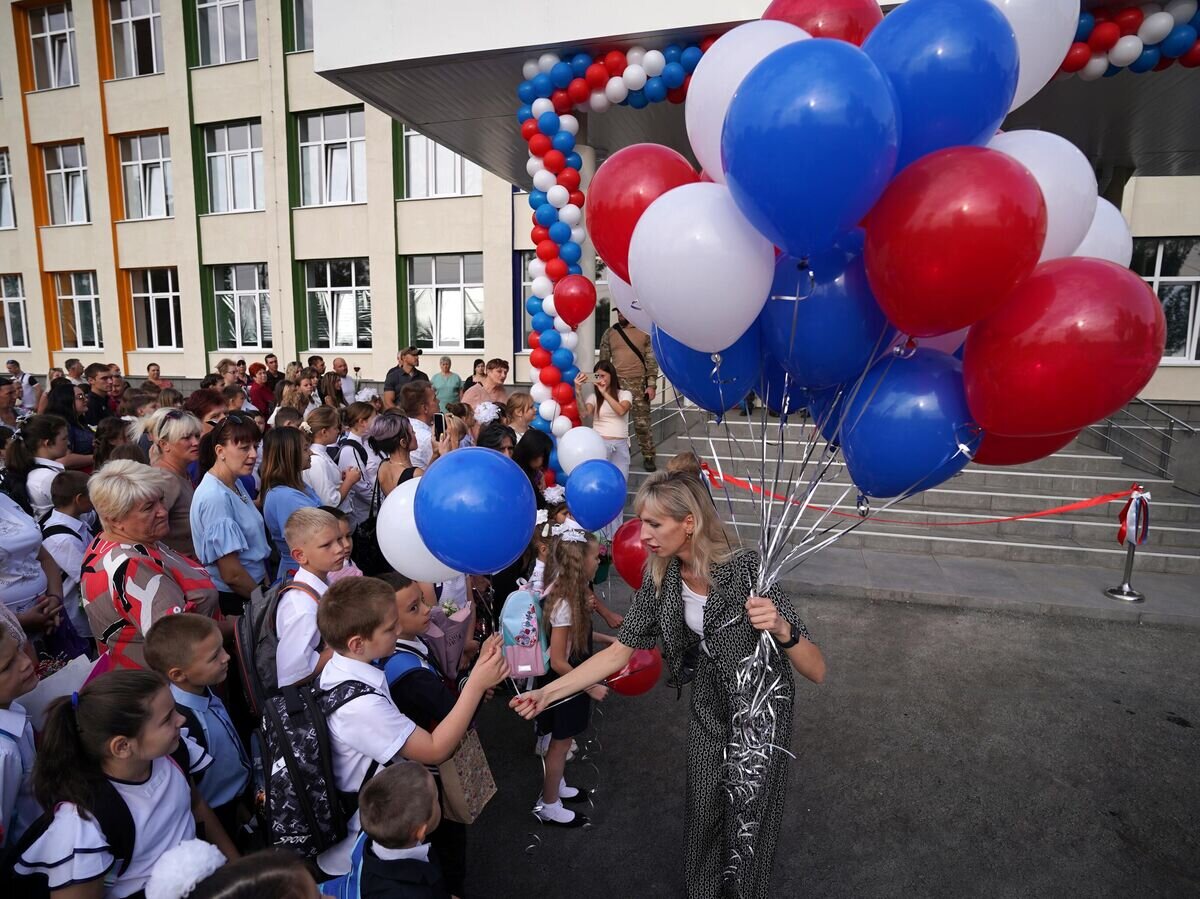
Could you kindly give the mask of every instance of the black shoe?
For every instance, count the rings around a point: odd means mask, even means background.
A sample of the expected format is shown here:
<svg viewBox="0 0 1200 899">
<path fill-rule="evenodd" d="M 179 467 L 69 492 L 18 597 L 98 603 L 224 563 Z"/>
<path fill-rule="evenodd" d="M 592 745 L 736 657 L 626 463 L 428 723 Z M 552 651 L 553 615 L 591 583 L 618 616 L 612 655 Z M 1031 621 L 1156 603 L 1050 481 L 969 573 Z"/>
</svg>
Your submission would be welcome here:
<svg viewBox="0 0 1200 899">
<path fill-rule="evenodd" d="M 648 458 L 644 458 L 643 463 L 644 470 L 648 472 L 654 472 L 658 470 L 653 456 Z"/>
<path fill-rule="evenodd" d="M 588 803 L 591 795 L 591 791 L 580 788 L 575 796 L 567 797 L 560 795 L 561 802 L 571 805 L 584 804 Z"/>
</svg>

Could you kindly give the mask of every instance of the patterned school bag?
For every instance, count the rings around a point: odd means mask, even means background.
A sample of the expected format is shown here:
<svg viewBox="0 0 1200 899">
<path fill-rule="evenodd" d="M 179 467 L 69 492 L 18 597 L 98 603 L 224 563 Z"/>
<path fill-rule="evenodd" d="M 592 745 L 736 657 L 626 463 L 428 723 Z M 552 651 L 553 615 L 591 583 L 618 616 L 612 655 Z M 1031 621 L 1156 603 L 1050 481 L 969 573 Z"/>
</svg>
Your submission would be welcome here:
<svg viewBox="0 0 1200 899">
<path fill-rule="evenodd" d="M 521 581 L 517 590 L 508 596 L 501 610 L 500 621 L 504 652 L 514 679 L 519 679 L 544 675 L 548 671 L 549 653 L 547 634 L 542 625 L 542 611 L 539 597 L 528 589 L 528 585 Z"/>
</svg>

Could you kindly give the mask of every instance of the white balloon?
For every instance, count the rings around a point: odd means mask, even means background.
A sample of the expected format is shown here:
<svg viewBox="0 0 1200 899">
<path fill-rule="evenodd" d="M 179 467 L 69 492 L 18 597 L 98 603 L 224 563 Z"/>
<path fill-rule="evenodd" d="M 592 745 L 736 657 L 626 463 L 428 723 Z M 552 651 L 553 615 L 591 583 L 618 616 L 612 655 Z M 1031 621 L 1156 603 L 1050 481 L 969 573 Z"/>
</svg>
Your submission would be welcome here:
<svg viewBox="0 0 1200 899">
<path fill-rule="evenodd" d="M 566 474 L 570 475 L 577 466 L 587 461 L 598 459 L 607 459 L 607 449 L 603 438 L 594 430 L 588 427 L 571 428 L 569 432 L 561 437 L 557 446 L 557 455 L 559 463 Z"/>
<path fill-rule="evenodd" d="M 539 171 L 544 170 L 544 165 L 543 160 L 539 157 L 531 155 L 527 161 L 526 168 L 528 174 L 532 177 Z"/>
<path fill-rule="evenodd" d="M 535 256 L 530 259 L 527 267 L 528 273 L 531 281 L 545 275 L 545 262 Z"/>
<path fill-rule="evenodd" d="M 1074 40 L 1080 13 L 1078 0 L 990 0 L 1002 13 L 1013 28 L 1019 51 L 1019 72 L 1017 89 L 1010 109 L 1014 110 L 1023 105 L 1043 88 L 1055 75 Z"/>
<path fill-rule="evenodd" d="M 1139 28 L 1137 35 L 1146 45 L 1153 45 L 1162 42 L 1174 28 L 1176 24 L 1175 18 L 1171 13 L 1164 11 L 1147 16 Z"/>
<path fill-rule="evenodd" d="M 1108 51 L 1108 58 L 1110 63 L 1123 68 L 1129 66 L 1141 56 L 1144 49 L 1144 43 L 1135 35 L 1128 35 L 1120 38 L 1114 47 Z"/>
<path fill-rule="evenodd" d="M 1058 135 L 1036 130 L 1011 131 L 995 137 L 988 144 L 989 148 L 1005 153 L 1023 164 L 1033 175 L 1041 188 L 1047 207 L 1047 235 L 1039 262 L 1070 256 L 1086 235 L 1096 214 L 1098 188 L 1094 171 L 1086 156 L 1074 145 Z"/>
<path fill-rule="evenodd" d="M 597 113 L 602 113 L 607 111 L 612 105 L 604 91 L 597 90 L 591 93 L 588 103 L 590 110 Z"/>
<path fill-rule="evenodd" d="M 534 119 L 538 118 L 545 113 L 554 111 L 553 102 L 547 98 L 537 98 L 531 106 Z"/>
<path fill-rule="evenodd" d="M 546 191 L 547 200 L 555 209 L 561 209 L 570 203 L 570 192 L 564 187 L 556 183 Z"/>
<path fill-rule="evenodd" d="M 609 79 L 605 88 L 605 97 L 613 104 L 617 104 L 626 99 L 629 90 L 622 78 L 619 76 L 614 76 Z"/>
<path fill-rule="evenodd" d="M 541 55 L 538 59 L 538 63 L 539 71 L 543 73 L 549 73 L 553 66 L 560 62 L 560 57 L 552 52 L 548 52 Z"/>
<path fill-rule="evenodd" d="M 537 60 L 535 59 L 531 59 L 526 61 L 523 65 L 522 73 L 525 80 L 530 80 L 540 73 Z"/>
<path fill-rule="evenodd" d="M 573 351 L 577 348 L 578 342 L 578 333 L 573 331 L 562 335 L 561 347 Z"/>
<path fill-rule="evenodd" d="M 629 64 L 622 75 L 622 79 L 626 87 L 630 90 L 638 90 L 644 87 L 648 79 L 645 69 L 641 65 Z"/>
<path fill-rule="evenodd" d="M 557 314 L 553 296 L 553 289 L 551 288 L 551 293 L 542 297 L 542 311 L 546 314 L 552 316 L 556 316 Z M 553 416 L 546 416 L 549 420 Z"/>
<path fill-rule="evenodd" d="M 607 276 L 613 303 L 627 320 L 646 333 L 650 333 L 653 326 L 653 321 L 640 304 L 632 287 L 610 269 Z"/>
<path fill-rule="evenodd" d="M 531 290 L 532 294 L 540 299 L 544 299 L 552 295 L 553 291 L 553 283 L 547 276 L 543 275 L 534 279 L 531 285 Z"/>
<path fill-rule="evenodd" d="M 725 177 L 721 165 L 720 141 L 725 117 L 734 94 L 747 74 L 768 55 L 782 47 L 811 37 L 806 31 L 786 22 L 773 20 L 760 20 L 746 23 L 733 29 L 718 39 L 702 57 L 692 76 L 685 105 L 686 128 L 690 144 L 703 169 L 718 183 L 725 183 Z"/>
<path fill-rule="evenodd" d="M 573 327 L 563 319 L 560 317 L 554 317 L 554 327 L 561 335 L 572 331 Z"/>
<path fill-rule="evenodd" d="M 530 389 L 530 394 L 532 398 L 536 403 L 540 403 L 552 398 L 552 389 L 538 380 L 536 374 Z M 538 370 L 534 369 L 535 373 Z"/>
<path fill-rule="evenodd" d="M 646 49 L 640 46 L 633 46 L 626 54 L 627 65 L 641 65 L 647 53 Z"/>
<path fill-rule="evenodd" d="M 1078 73 L 1079 77 L 1085 81 L 1093 81 L 1098 80 L 1104 76 L 1108 69 L 1109 65 L 1107 54 L 1103 53 L 1093 53 L 1092 57 Z"/>
<path fill-rule="evenodd" d="M 554 435 L 560 438 L 566 435 L 569 431 L 573 429 L 573 425 L 570 419 L 562 415 L 560 415 L 552 420 L 551 430 Z"/>
<path fill-rule="evenodd" d="M 648 76 L 653 77 L 660 76 L 664 70 L 666 62 L 664 54 L 658 50 L 648 50 L 641 63 Z"/>
<path fill-rule="evenodd" d="M 644 309 L 659 327 L 688 346 L 702 352 L 718 352 L 737 340 L 756 320 L 767 299 L 774 274 L 774 251 L 771 242 L 758 233 L 740 213 L 728 189 L 720 184 L 696 183 L 680 186 L 662 195 L 646 209 L 634 230 L 629 251 L 630 282 Z"/>
<path fill-rule="evenodd" d="M 548 191 L 557 184 L 557 176 L 553 173 L 547 170 L 543 169 L 533 176 L 533 185 L 535 189 L 545 192 Z"/>
<path fill-rule="evenodd" d="M 543 418 L 552 423 L 559 414 L 560 410 L 560 406 L 558 402 L 551 398 L 543 401 L 538 406 L 538 414 Z"/>
<path fill-rule="evenodd" d="M 577 135 L 579 128 L 579 124 L 578 120 L 574 115 L 568 114 L 564 114 L 559 117 L 559 129 L 573 135 Z"/>
<path fill-rule="evenodd" d="M 414 478 L 396 487 L 383 501 L 379 509 L 377 522 L 379 546 L 389 564 L 397 571 L 416 581 L 438 583 L 454 578 L 458 573 L 441 562 L 428 550 L 417 529 L 413 505 L 415 497 L 421 478 Z"/>
<path fill-rule="evenodd" d="M 1127 268 L 1132 263 L 1133 247 L 1133 239 L 1129 227 L 1119 209 L 1107 200 L 1100 198 L 1098 202 L 1095 217 L 1085 238 L 1072 255 L 1096 258 L 1107 259 Z"/>
<path fill-rule="evenodd" d="M 582 226 L 576 226 L 571 228 L 571 240 L 576 243 L 582 246 L 582 245 L 586 239 L 586 229 Z"/>
<path fill-rule="evenodd" d="M 559 209 L 559 220 L 567 224 L 572 227 L 579 225 L 582 220 L 582 210 L 573 204 L 569 204 Z"/>
<path fill-rule="evenodd" d="M 1197 0 L 1169 0 L 1165 6 L 1165 11 L 1171 14 L 1177 24 L 1188 24 L 1197 13 L 1198 5 Z"/>
</svg>

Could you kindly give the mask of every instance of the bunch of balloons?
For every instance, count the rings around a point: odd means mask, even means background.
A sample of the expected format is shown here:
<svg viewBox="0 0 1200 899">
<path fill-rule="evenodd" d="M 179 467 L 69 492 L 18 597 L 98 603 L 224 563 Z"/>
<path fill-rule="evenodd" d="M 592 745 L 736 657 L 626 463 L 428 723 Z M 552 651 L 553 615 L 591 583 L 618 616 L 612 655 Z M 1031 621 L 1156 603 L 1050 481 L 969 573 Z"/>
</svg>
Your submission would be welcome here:
<svg viewBox="0 0 1200 899">
<path fill-rule="evenodd" d="M 1177 61 L 1186 68 L 1200 67 L 1200 11 L 1196 0 L 1168 0 L 1164 3 L 1150 2 L 1141 4 L 1108 6 L 1080 13 L 1074 39 L 1061 65 L 1061 72 L 1067 75 L 1077 74 L 1085 81 L 1115 76 L 1125 69 L 1138 74 L 1167 69 Z"/>
</svg>

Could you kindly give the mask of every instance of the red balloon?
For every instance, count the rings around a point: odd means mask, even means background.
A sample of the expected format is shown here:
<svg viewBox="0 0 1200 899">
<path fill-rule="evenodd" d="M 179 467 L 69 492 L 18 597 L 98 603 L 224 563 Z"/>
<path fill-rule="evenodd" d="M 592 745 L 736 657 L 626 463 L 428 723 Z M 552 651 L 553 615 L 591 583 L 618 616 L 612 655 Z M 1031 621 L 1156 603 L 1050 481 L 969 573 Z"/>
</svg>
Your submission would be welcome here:
<svg viewBox="0 0 1200 899">
<path fill-rule="evenodd" d="M 563 89 L 554 90 L 551 96 L 551 100 L 554 110 L 557 114 L 562 115 L 569 113 L 572 109 L 573 103 L 567 90 Z"/>
<path fill-rule="evenodd" d="M 529 152 L 535 156 L 543 157 L 553 152 L 557 152 L 552 149 L 552 143 L 550 137 L 539 132 L 529 139 Z"/>
<path fill-rule="evenodd" d="M 581 182 L 581 176 L 578 170 L 569 167 L 562 170 L 557 176 L 557 183 L 571 191 L 577 190 Z"/>
<path fill-rule="evenodd" d="M 1171 57 L 1163 56 L 1155 66 L 1153 70 L 1156 72 L 1165 70 L 1175 63 L 1176 59 Z"/>
<path fill-rule="evenodd" d="M 603 62 L 593 62 L 587 69 L 585 73 L 586 82 L 591 90 L 603 90 L 607 83 L 610 75 L 608 70 Z"/>
<path fill-rule="evenodd" d="M 584 78 L 576 78 L 571 81 L 566 90 L 570 99 L 573 104 L 580 104 L 585 102 L 589 99 L 591 91 L 587 82 Z"/>
<path fill-rule="evenodd" d="M 635 650 L 632 655 L 628 664 L 618 672 L 608 678 L 607 683 L 613 691 L 627 696 L 636 696 L 649 692 L 657 683 L 662 675 L 663 663 L 661 651 L 656 647 L 650 650 Z"/>
<path fill-rule="evenodd" d="M 567 275 L 554 285 L 554 305 L 557 315 L 573 327 L 577 327 L 594 311 L 597 299 L 595 285 L 583 275 Z"/>
<path fill-rule="evenodd" d="M 548 365 L 541 368 L 539 374 L 539 380 L 546 385 L 552 387 L 561 382 L 561 371 L 555 365 Z"/>
<path fill-rule="evenodd" d="M 686 101 L 687 91 L 685 85 L 668 90 L 667 100 L 673 104 L 681 104 Z"/>
<path fill-rule="evenodd" d="M 551 353 L 547 350 L 539 346 L 538 348 L 531 350 L 529 358 L 530 365 L 535 368 L 540 369 L 550 365 L 552 360 Z"/>
<path fill-rule="evenodd" d="M 578 190 L 570 191 L 569 202 L 581 209 L 585 206 L 585 196 L 583 192 Z"/>
<path fill-rule="evenodd" d="M 546 262 L 546 275 L 552 282 L 556 282 L 569 275 L 569 267 L 567 263 L 559 257 L 557 257 Z"/>
<path fill-rule="evenodd" d="M 909 166 L 894 179 L 868 217 L 864 260 L 872 289 L 888 319 L 907 335 L 918 337 L 936 336 L 964 328 L 989 315 L 1036 265 L 1046 237 L 1047 212 L 1041 189 L 1031 173 L 1018 161 L 997 151 L 978 147 L 958 147 L 931 153 Z"/>
<path fill-rule="evenodd" d="M 612 541 L 612 558 L 619 574 L 635 591 L 641 588 L 645 565 L 649 554 L 641 539 L 641 519 L 634 518 L 623 523 L 614 534 Z"/>
<path fill-rule="evenodd" d="M 625 55 L 622 51 L 614 50 L 608 53 L 604 58 L 603 62 L 610 76 L 617 76 L 622 74 L 627 66 L 627 60 Z"/>
<path fill-rule="evenodd" d="M 1183 56 L 1179 57 L 1179 63 L 1186 68 L 1195 68 L 1200 67 L 1200 39 Z"/>
<path fill-rule="evenodd" d="M 699 48 L 702 53 L 707 53 L 718 38 L 718 36 L 708 36 L 701 41 Z"/>
<path fill-rule="evenodd" d="M 544 241 L 549 239 L 549 229 L 543 226 L 537 225 L 531 231 L 531 241 L 536 245 Z"/>
<path fill-rule="evenodd" d="M 536 249 L 536 254 L 538 258 L 545 262 L 547 262 L 558 257 L 558 244 L 551 240 L 547 239 L 537 244 Z"/>
<path fill-rule="evenodd" d="M 542 477 L 544 486 L 549 487 L 555 486 L 556 482 L 556 476 L 553 470 L 548 467 L 542 470 Z"/>
<path fill-rule="evenodd" d="M 983 431 L 1008 436 L 1047 436 L 1080 429 L 1118 411 L 1146 385 L 1161 361 L 1167 333 L 1161 302 L 1141 277 L 1110 261 L 1092 258 L 1065 258 L 1043 263 L 1007 297 L 999 310 L 971 328 L 964 352 L 964 380 L 969 408 Z"/>
<path fill-rule="evenodd" d="M 1104 22 L 1112 21 L 1113 16 L 1113 12 L 1105 6 L 1091 11 L 1094 19 L 1097 24 Z"/>
<path fill-rule="evenodd" d="M 1115 45 L 1122 35 L 1120 27 L 1114 22 L 1103 22 L 1096 24 L 1087 42 L 1090 48 L 1097 53 L 1105 53 Z"/>
<path fill-rule="evenodd" d="M 531 350 L 538 349 L 540 346 L 540 333 L 534 330 L 531 330 L 527 338 L 527 344 Z"/>
<path fill-rule="evenodd" d="M 655 144 L 635 144 L 617 151 L 596 171 L 589 188 L 591 200 L 587 215 L 587 228 L 597 253 L 627 283 L 630 279 L 628 269 L 629 244 L 635 227 L 645 209 L 661 195 L 678 186 L 697 182 L 698 176 L 684 156 L 669 148 Z"/>
<path fill-rule="evenodd" d="M 1135 6 L 1120 10 L 1113 16 L 1112 20 L 1119 28 L 1122 36 L 1131 36 L 1137 33 L 1145 18 L 1144 14 L 1139 7 Z"/>
<path fill-rule="evenodd" d="M 1074 73 L 1082 70 L 1090 59 L 1092 54 L 1091 48 L 1084 42 L 1077 42 L 1072 45 L 1067 54 L 1061 67 L 1062 71 L 1069 73 Z"/>
<path fill-rule="evenodd" d="M 572 420 L 579 418 L 579 410 L 576 402 L 572 400 L 572 401 L 560 404 L 560 414 L 561 414 Z"/>
<path fill-rule="evenodd" d="M 973 459 L 976 464 L 992 466 L 1015 465 L 1039 460 L 1056 452 L 1066 446 L 1079 435 L 1080 431 L 1072 431 L 1064 434 L 1035 437 L 1008 437 L 990 433 L 985 433 Z"/>
<path fill-rule="evenodd" d="M 560 173 L 566 166 L 566 159 L 565 154 L 556 149 L 550 149 L 544 155 L 543 161 L 546 169 L 555 174 Z"/>
<path fill-rule="evenodd" d="M 539 128 L 536 119 L 530 118 L 521 124 L 521 132 L 522 138 L 528 141 L 535 135 L 539 133 Z"/>
<path fill-rule="evenodd" d="M 562 382 L 554 387 L 552 393 L 553 399 L 561 405 L 574 402 L 575 396 L 574 385 L 566 382 Z"/>
<path fill-rule="evenodd" d="M 838 39 L 860 46 L 871 32 L 883 19 L 882 11 L 877 0 L 774 0 L 763 14 L 761 18 L 785 21 L 802 28 L 813 36 Z"/>
</svg>

